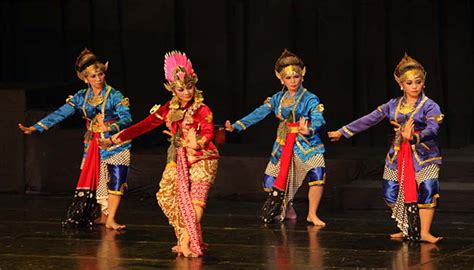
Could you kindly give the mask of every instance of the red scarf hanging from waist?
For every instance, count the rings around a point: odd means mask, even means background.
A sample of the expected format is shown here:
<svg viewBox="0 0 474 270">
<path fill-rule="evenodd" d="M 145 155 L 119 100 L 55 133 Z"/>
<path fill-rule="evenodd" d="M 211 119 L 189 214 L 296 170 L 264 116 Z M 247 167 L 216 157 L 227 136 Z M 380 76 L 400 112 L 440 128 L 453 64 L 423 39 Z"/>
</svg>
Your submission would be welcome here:
<svg viewBox="0 0 474 270">
<path fill-rule="evenodd" d="M 185 228 L 187 233 L 189 237 L 190 244 L 190 248 L 194 253 L 198 255 L 202 255 L 202 236 L 201 227 L 200 223 L 196 221 L 196 213 L 192 204 L 190 189 L 189 165 L 186 156 L 186 149 L 180 146 L 177 150 L 177 192 L 179 205 L 180 217 L 184 222 Z"/>
<path fill-rule="evenodd" d="M 415 172 L 410 143 L 405 141 L 401 143 L 400 148 L 398 155 L 398 177 L 399 183 L 403 183 L 403 187 L 404 193 L 405 203 L 417 203 L 417 185 L 416 181 Z"/>
<path fill-rule="evenodd" d="M 289 130 L 287 134 L 285 139 L 285 143 L 282 147 L 282 151 L 280 157 L 280 169 L 277 177 L 275 181 L 273 186 L 283 192 L 286 188 L 288 176 L 295 141 L 298 134 L 299 122 L 294 123 L 288 123 L 286 124 Z"/>
<path fill-rule="evenodd" d="M 99 181 L 99 170 L 100 156 L 98 144 L 97 140 L 100 133 L 92 133 L 92 138 L 89 142 L 86 154 L 86 156 L 76 188 L 81 189 L 96 190 Z"/>
</svg>

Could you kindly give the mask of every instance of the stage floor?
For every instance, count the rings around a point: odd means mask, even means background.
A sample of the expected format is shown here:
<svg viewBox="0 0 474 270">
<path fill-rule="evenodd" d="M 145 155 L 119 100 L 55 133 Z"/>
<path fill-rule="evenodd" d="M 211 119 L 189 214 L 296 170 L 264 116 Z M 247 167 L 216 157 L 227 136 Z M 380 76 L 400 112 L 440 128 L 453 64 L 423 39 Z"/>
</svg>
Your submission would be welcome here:
<svg viewBox="0 0 474 270">
<path fill-rule="evenodd" d="M 312 226 L 305 222 L 305 201 L 296 201 L 297 212 L 301 214 L 297 221 L 289 221 L 265 226 L 256 219 L 261 202 L 251 201 L 211 199 L 206 214 L 203 219 L 204 239 L 209 245 L 209 252 L 202 258 L 188 259 L 171 254 L 170 249 L 175 243 L 173 231 L 153 199 L 125 198 L 119 213 L 118 220 L 127 224 L 128 228 L 123 232 L 108 230 L 98 226 L 90 230 L 66 230 L 61 228 L 60 220 L 71 198 L 59 197 L 27 196 L 0 194 L 0 269 L 157 269 L 330 269 L 334 268 L 385 269 L 474 269 L 474 215 L 468 213 L 438 212 L 432 230 L 434 235 L 440 235 L 445 238 L 438 244 L 411 244 L 388 239 L 387 234 L 396 231 L 388 211 L 356 211 L 334 212 L 326 206 L 319 215 L 329 224 L 324 228 Z"/>
</svg>

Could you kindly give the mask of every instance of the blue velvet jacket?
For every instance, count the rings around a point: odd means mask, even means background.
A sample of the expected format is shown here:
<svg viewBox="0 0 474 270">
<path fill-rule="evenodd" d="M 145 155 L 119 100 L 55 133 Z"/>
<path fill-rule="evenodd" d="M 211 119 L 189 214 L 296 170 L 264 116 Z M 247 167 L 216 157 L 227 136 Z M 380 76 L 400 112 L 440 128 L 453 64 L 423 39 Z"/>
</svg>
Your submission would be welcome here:
<svg viewBox="0 0 474 270">
<path fill-rule="evenodd" d="M 413 158 L 416 172 L 423 167 L 433 164 L 441 164 L 442 160 L 436 139 L 438 134 L 439 126 L 444 116 L 441 112 L 440 108 L 437 103 L 422 94 L 415 104 L 414 110 L 405 114 L 400 109 L 405 97 L 395 98 L 380 106 L 372 112 L 362 117 L 339 129 L 345 138 L 349 138 L 377 124 L 386 118 L 390 121 L 402 125 L 410 118 L 413 118 L 415 133 L 410 141 L 412 148 Z M 387 154 L 386 161 L 386 166 L 392 169 L 397 169 L 397 151 L 392 144 Z"/>
<path fill-rule="evenodd" d="M 81 89 L 73 96 L 71 96 L 67 99 L 65 104 L 58 109 L 36 123 L 34 126 L 40 133 L 52 127 L 66 118 L 72 115 L 78 110 L 89 123 L 101 111 L 104 115 L 104 121 L 110 125 L 111 131 L 109 132 L 101 132 L 100 136 L 103 138 L 107 138 L 127 127 L 132 123 L 132 120 L 129 108 L 128 98 L 124 98 L 121 92 L 106 84 L 100 92 L 104 100 L 100 105 L 93 106 L 88 102 L 93 95 L 92 91 L 88 89 Z M 100 149 L 101 160 L 111 156 L 116 153 L 131 148 L 131 144 L 129 140 L 119 145 L 114 146 L 108 149 Z M 86 141 L 83 149 L 87 149 L 87 145 Z M 84 156 L 86 155 L 86 151 L 84 151 Z"/>
<path fill-rule="evenodd" d="M 293 150 L 296 155 L 304 162 L 315 155 L 324 153 L 325 149 L 318 131 L 325 123 L 323 116 L 324 107 L 320 102 L 317 96 L 300 86 L 295 96 L 295 102 L 286 107 L 281 104 L 284 95 L 287 91 L 279 91 L 271 97 L 266 100 L 265 103 L 243 118 L 235 122 L 233 126 L 237 131 L 241 131 L 260 121 L 272 112 L 276 115 L 279 115 L 286 120 L 290 114 L 294 113 L 293 118 L 296 122 L 302 117 L 310 121 L 309 127 L 310 135 L 304 135 L 298 134 Z M 285 138 L 280 138 L 276 137 L 271 156 L 271 162 L 276 164 L 279 160 Z"/>
</svg>

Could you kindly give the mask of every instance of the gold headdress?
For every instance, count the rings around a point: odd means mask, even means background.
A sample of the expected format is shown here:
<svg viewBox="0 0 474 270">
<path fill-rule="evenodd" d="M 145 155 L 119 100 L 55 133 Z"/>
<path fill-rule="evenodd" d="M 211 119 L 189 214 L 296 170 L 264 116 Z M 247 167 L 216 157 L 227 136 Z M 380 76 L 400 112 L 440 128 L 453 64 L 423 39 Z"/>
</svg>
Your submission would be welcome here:
<svg viewBox="0 0 474 270">
<path fill-rule="evenodd" d="M 403 57 L 399 63 L 396 67 L 394 71 L 394 76 L 395 80 L 399 83 L 403 82 L 409 75 L 419 76 L 425 79 L 426 75 L 426 73 L 424 67 L 418 62 L 414 59 L 410 57 L 406 52 Z"/>
<path fill-rule="evenodd" d="M 303 76 L 305 75 L 306 71 L 305 65 L 301 59 L 293 53 L 285 49 L 281 55 L 277 60 L 275 64 L 275 74 L 278 79 L 282 80 L 285 76 L 290 75 L 297 74 Z"/>
<path fill-rule="evenodd" d="M 86 78 L 88 73 L 94 70 L 98 69 L 104 72 L 107 70 L 108 66 L 108 62 L 105 63 L 105 64 L 100 61 L 96 55 L 86 48 L 85 48 L 77 58 L 76 60 L 75 67 L 77 74 L 79 78 L 87 83 L 87 82 Z"/>
</svg>

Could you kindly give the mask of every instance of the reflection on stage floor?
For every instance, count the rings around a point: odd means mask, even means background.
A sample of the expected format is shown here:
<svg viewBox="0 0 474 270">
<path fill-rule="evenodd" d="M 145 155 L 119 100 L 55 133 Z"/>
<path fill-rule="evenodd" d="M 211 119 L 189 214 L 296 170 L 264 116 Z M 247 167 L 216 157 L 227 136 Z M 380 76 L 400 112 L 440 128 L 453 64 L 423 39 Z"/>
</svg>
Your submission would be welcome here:
<svg viewBox="0 0 474 270">
<path fill-rule="evenodd" d="M 170 269 L 318 269 L 341 268 L 378 269 L 466 269 L 472 269 L 474 265 L 474 217 L 466 213 L 437 213 L 432 233 L 445 237 L 439 244 L 419 243 L 415 244 L 390 240 L 387 235 L 395 230 L 389 211 L 356 211 L 334 212 L 327 207 L 322 209 L 320 215 L 329 224 L 323 228 L 310 225 L 305 220 L 305 201 L 299 201 L 295 203 L 299 218 L 295 220 L 265 225 L 256 219 L 261 202 L 217 199 L 211 199 L 203 221 L 204 239 L 209 245 L 209 251 L 204 257 L 189 259 L 171 254 L 171 248 L 176 241 L 171 228 L 153 199 L 125 198 L 119 212 L 118 220 L 127 224 L 126 231 L 118 232 L 99 226 L 89 229 L 74 230 L 61 228 L 60 220 L 70 199 L 65 197 L 25 196 L 2 194 L 0 200 L 0 269 Z"/>
</svg>

